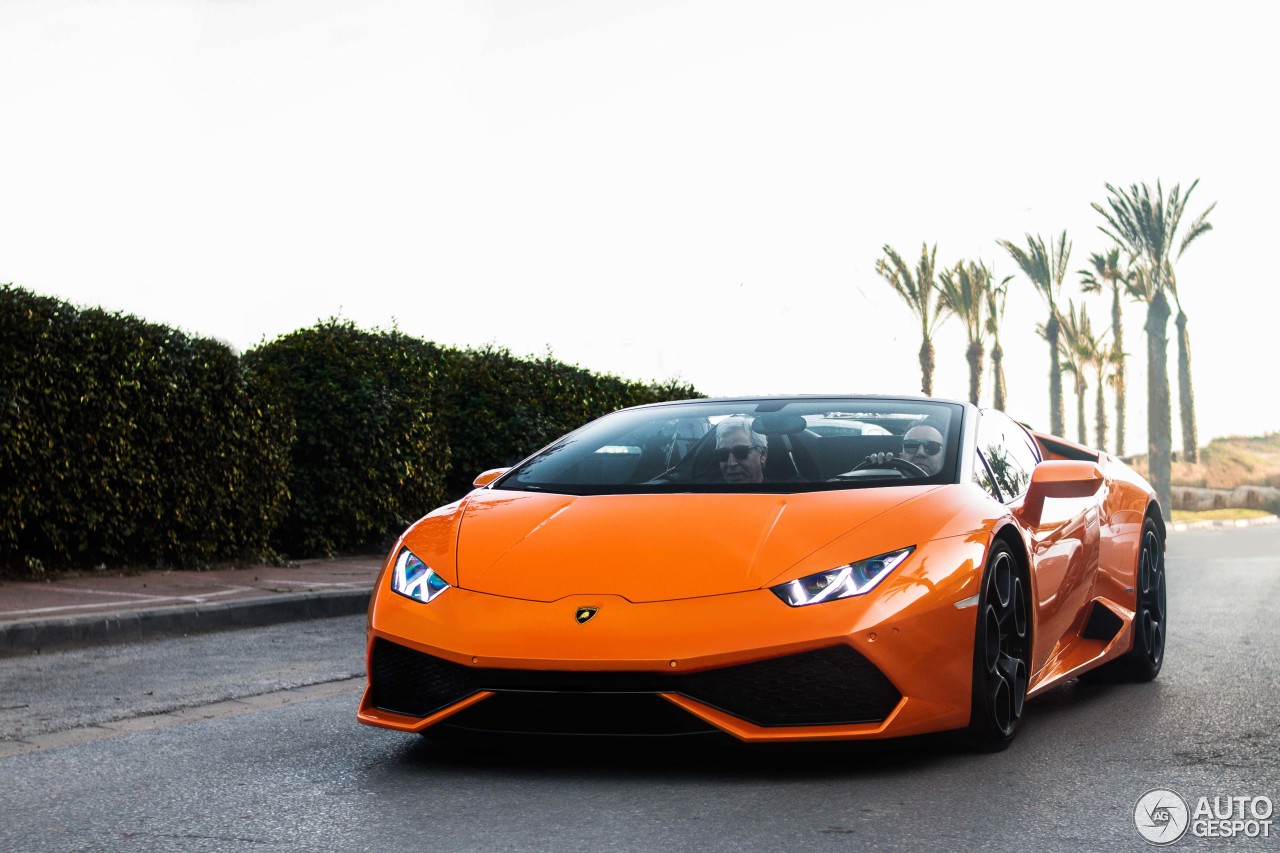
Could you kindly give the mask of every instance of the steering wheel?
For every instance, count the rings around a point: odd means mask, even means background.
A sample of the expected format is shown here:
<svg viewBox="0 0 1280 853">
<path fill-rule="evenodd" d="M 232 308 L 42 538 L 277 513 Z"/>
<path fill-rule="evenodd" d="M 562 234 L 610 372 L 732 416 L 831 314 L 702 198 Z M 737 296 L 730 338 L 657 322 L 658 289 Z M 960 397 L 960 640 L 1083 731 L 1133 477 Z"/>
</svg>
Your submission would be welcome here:
<svg viewBox="0 0 1280 853">
<path fill-rule="evenodd" d="M 882 462 L 877 462 L 867 459 L 853 468 L 850 472 L 874 468 L 886 468 L 895 470 L 904 477 L 926 477 L 931 476 L 928 472 L 908 460 L 893 456 Z"/>
</svg>

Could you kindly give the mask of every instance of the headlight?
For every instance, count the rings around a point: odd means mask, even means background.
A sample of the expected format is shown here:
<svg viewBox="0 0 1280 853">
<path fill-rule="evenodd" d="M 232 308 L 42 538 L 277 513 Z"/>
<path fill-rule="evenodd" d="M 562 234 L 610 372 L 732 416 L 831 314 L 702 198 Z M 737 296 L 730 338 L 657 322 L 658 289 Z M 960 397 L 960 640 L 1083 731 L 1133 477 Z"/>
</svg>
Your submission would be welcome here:
<svg viewBox="0 0 1280 853">
<path fill-rule="evenodd" d="M 863 594 L 873 588 L 914 551 L 914 546 L 848 564 L 770 588 L 778 597 L 791 606 L 796 607 Z"/>
<path fill-rule="evenodd" d="M 424 603 L 432 600 L 450 587 L 445 581 L 408 549 L 404 547 L 397 557 L 392 573 L 391 584 L 393 591 Z"/>
</svg>

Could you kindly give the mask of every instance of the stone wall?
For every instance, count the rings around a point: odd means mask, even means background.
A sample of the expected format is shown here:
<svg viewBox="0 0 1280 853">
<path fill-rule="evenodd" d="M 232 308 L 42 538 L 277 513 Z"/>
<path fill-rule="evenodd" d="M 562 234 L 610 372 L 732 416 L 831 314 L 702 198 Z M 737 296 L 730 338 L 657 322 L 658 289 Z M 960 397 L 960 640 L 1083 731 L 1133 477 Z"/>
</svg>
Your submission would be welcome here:
<svg viewBox="0 0 1280 853">
<path fill-rule="evenodd" d="M 1215 489 L 1181 486 L 1172 486 L 1172 498 L 1173 508 L 1178 510 L 1201 511 L 1223 508 L 1245 508 L 1262 510 L 1280 505 L 1280 489 L 1272 487 L 1244 485 L 1231 489 Z"/>
</svg>

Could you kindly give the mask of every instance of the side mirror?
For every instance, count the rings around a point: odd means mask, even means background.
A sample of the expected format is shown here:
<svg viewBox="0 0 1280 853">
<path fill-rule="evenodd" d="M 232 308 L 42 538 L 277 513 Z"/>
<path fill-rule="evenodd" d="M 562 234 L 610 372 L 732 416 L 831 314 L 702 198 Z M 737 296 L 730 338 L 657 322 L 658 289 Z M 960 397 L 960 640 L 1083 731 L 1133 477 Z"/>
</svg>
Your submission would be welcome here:
<svg viewBox="0 0 1280 853">
<path fill-rule="evenodd" d="M 507 467 L 490 469 L 483 472 L 476 477 L 473 482 L 473 487 L 483 487 L 488 485 L 511 469 Z"/>
<path fill-rule="evenodd" d="M 1064 460 L 1050 460 L 1039 463 L 1034 469 L 1028 489 L 1022 505 L 1018 511 L 1024 524 L 1033 528 L 1040 524 L 1045 498 L 1083 498 L 1095 495 L 1104 482 L 1104 477 L 1097 463 L 1090 461 Z"/>
</svg>

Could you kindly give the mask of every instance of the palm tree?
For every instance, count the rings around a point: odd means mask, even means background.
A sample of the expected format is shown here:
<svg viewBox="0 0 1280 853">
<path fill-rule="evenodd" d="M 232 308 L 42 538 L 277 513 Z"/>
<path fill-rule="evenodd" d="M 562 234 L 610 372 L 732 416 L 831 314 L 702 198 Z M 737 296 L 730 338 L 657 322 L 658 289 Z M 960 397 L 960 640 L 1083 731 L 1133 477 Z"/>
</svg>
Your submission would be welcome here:
<svg viewBox="0 0 1280 853">
<path fill-rule="evenodd" d="M 1077 312 L 1074 302 L 1068 301 L 1068 312 L 1060 316 L 1060 332 L 1059 343 L 1065 371 L 1073 375 L 1077 409 L 1077 436 L 1080 444 L 1088 445 L 1086 426 L 1086 400 L 1087 382 L 1086 371 L 1091 365 L 1091 352 L 1096 343 L 1092 330 L 1091 320 L 1082 304 Z M 1047 327 L 1038 324 L 1037 331 L 1047 339 Z"/>
<path fill-rule="evenodd" d="M 1187 320 L 1171 276 L 1171 290 L 1174 294 L 1178 313 L 1175 322 L 1177 331 L 1178 353 L 1179 405 L 1184 460 L 1193 463 L 1198 461 L 1198 430 L 1194 409 L 1194 394 L 1192 386 L 1190 367 L 1191 359 Z"/>
<path fill-rule="evenodd" d="M 1044 327 L 1044 336 L 1050 346 L 1050 399 L 1051 433 L 1061 436 L 1065 429 L 1063 407 L 1061 366 L 1059 360 L 1059 315 L 1057 303 L 1066 274 L 1071 247 L 1064 229 L 1056 245 L 1052 244 L 1047 248 L 1042 237 L 1026 234 L 1027 247 L 1026 251 L 1007 240 L 998 240 L 999 244 L 1009 253 L 1046 302 L 1049 309 L 1049 318 Z"/>
<path fill-rule="evenodd" d="M 1003 366 L 1003 350 L 999 337 L 999 331 L 1002 324 L 1007 301 L 1008 283 L 1013 277 L 1008 275 L 997 285 L 992 285 L 988 291 L 987 307 L 986 330 L 992 337 L 992 347 L 991 351 L 993 380 L 993 405 L 995 409 L 1002 411 L 1006 408 L 1007 391 Z M 990 278 L 994 281 L 994 271 L 990 271 Z"/>
<path fill-rule="evenodd" d="M 1108 385 L 1116 389 L 1124 360 L 1124 353 L 1106 340 L 1108 333 L 1104 332 L 1092 339 L 1089 351 L 1089 362 L 1097 378 L 1095 425 L 1098 449 L 1105 451 L 1108 426 L 1105 390 Z"/>
<path fill-rule="evenodd" d="M 1112 375 L 1116 398 L 1115 454 L 1123 457 L 1126 437 L 1126 410 L 1125 357 L 1123 346 L 1123 326 L 1121 306 L 1121 292 L 1132 298 L 1139 297 L 1132 285 L 1132 274 L 1120 265 L 1120 246 L 1115 246 L 1105 254 L 1093 253 L 1090 257 L 1090 268 L 1080 270 L 1082 289 L 1084 293 L 1099 293 L 1106 285 L 1112 290 L 1111 321 L 1112 349 L 1118 359 L 1114 364 Z M 1103 440 L 1099 437 L 1099 447 L 1103 447 Z"/>
<path fill-rule="evenodd" d="M 1198 432 L 1194 406 L 1194 394 L 1192 385 L 1190 347 L 1187 326 L 1187 318 L 1180 300 L 1176 277 L 1171 266 L 1169 270 L 1169 285 L 1174 297 L 1178 313 L 1175 322 L 1178 333 L 1178 349 L 1179 405 L 1181 422 L 1184 460 L 1191 462 L 1198 462 Z M 1201 235 L 1213 229 L 1206 216 L 1217 206 L 1215 201 L 1189 226 L 1181 241 L 1175 261 L 1180 259 L 1187 246 Z M 1183 199 L 1184 204 L 1199 180 L 1193 182 Z"/>
<path fill-rule="evenodd" d="M 944 270 L 940 273 L 937 288 L 939 295 L 939 305 L 959 317 L 965 327 L 968 344 L 966 355 L 970 372 L 969 394 L 972 404 L 979 405 L 987 325 L 985 321 L 986 305 L 990 298 L 991 274 L 984 264 L 960 261 L 953 269 Z"/>
<path fill-rule="evenodd" d="M 1147 305 L 1147 316 L 1144 328 L 1147 338 L 1148 458 L 1148 474 L 1166 521 L 1171 519 L 1171 419 L 1170 396 L 1167 363 L 1167 326 L 1170 308 L 1160 276 L 1149 273 L 1145 266 L 1139 264 L 1134 271 L 1134 284 L 1140 295 L 1139 300 Z"/>
<path fill-rule="evenodd" d="M 887 244 L 882 247 L 886 257 L 878 260 L 876 264 L 876 271 L 888 282 L 907 304 L 920 321 L 922 343 L 919 353 L 919 360 L 922 374 L 922 392 L 927 396 L 931 396 L 934 367 L 934 349 L 932 339 L 938 324 L 945 316 L 945 308 L 935 302 L 936 243 L 931 251 L 927 244 L 922 244 L 921 256 L 914 273 L 892 247 Z"/>
<path fill-rule="evenodd" d="M 1104 218 L 1106 225 L 1098 228 L 1125 250 L 1136 267 L 1135 287 L 1148 307 L 1145 329 L 1148 343 L 1148 465 L 1151 482 L 1166 519 L 1171 515 L 1171 410 L 1167 358 L 1167 325 L 1171 311 L 1167 294 L 1174 291 L 1170 256 L 1188 199 L 1175 184 L 1167 200 L 1158 181 L 1154 199 L 1147 184 L 1132 184 L 1127 191 L 1106 184 L 1109 195 L 1106 208 L 1095 202 L 1091 206 Z M 1183 238 L 1178 258 L 1191 241 L 1210 228 L 1205 219 L 1212 207 L 1196 220 Z M 1189 357 L 1188 351 L 1186 387 L 1190 392 Z"/>
</svg>

